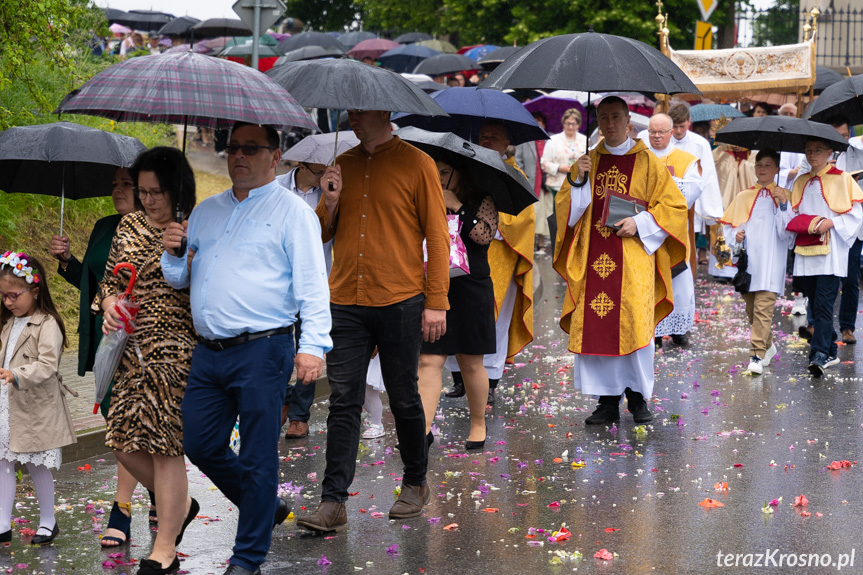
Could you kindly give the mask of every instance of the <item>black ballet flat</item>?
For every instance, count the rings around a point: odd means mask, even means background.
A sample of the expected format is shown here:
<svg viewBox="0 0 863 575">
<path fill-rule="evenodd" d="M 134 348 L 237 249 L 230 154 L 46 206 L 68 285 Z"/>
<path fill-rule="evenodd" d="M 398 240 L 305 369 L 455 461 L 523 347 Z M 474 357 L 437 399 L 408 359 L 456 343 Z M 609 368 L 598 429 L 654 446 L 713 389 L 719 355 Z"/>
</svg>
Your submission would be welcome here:
<svg viewBox="0 0 863 575">
<path fill-rule="evenodd" d="M 191 498 L 191 502 L 190 509 L 184 521 L 180 532 L 177 537 L 175 546 L 179 546 L 182 541 L 185 531 L 188 526 L 196 516 L 200 510 L 199 503 L 193 498 Z"/>
<path fill-rule="evenodd" d="M 7 544 L 11 543 L 12 535 L 12 531 L 11 529 L 3 533 L 0 533 L 0 544 Z"/>
<path fill-rule="evenodd" d="M 177 572 L 180 568 L 180 561 L 178 556 L 175 557 L 171 564 L 167 567 L 162 567 L 160 562 L 149 559 L 145 559 L 141 560 L 137 574 L 138 575 L 166 575 Z"/>
<path fill-rule="evenodd" d="M 30 544 L 35 545 L 46 545 L 52 542 L 58 535 L 60 531 L 58 523 L 55 520 L 55 525 L 51 531 L 51 535 L 34 535 L 31 540 Z M 40 530 L 42 527 L 40 525 Z"/>
</svg>

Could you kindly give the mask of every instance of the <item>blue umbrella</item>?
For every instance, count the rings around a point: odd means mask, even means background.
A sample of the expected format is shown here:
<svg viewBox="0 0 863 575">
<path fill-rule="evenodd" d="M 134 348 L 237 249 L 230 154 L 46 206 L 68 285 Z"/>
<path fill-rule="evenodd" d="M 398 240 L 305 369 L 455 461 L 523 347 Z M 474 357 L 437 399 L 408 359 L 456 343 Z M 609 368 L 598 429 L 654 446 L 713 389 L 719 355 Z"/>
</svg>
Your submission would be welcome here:
<svg viewBox="0 0 863 575">
<path fill-rule="evenodd" d="M 477 62 L 485 56 L 491 52 L 499 48 L 498 46 L 490 45 L 481 45 L 470 49 L 464 52 L 463 55 Z"/>
<path fill-rule="evenodd" d="M 698 104 L 690 108 L 690 118 L 692 122 L 702 122 L 706 121 L 717 120 L 723 117 L 730 119 L 745 117 L 743 113 L 729 105 L 713 104 Z"/>
<path fill-rule="evenodd" d="M 442 54 L 441 52 L 422 46 L 418 46 L 410 44 L 395 48 L 384 53 L 378 59 L 382 66 L 399 73 L 408 73 L 413 71 L 419 63 L 428 58 Z"/>
<path fill-rule="evenodd" d="M 512 96 L 500 91 L 479 89 L 472 87 L 456 87 L 432 93 L 431 97 L 448 113 L 449 117 L 426 118 L 416 114 L 399 114 L 393 117 L 393 122 L 401 127 L 412 126 L 435 132 L 451 132 L 466 140 L 476 143 L 479 139 L 479 131 L 487 121 L 494 120 L 503 123 L 507 128 L 512 146 L 531 141 L 548 139 L 547 133 L 536 123 L 531 114 Z"/>
</svg>

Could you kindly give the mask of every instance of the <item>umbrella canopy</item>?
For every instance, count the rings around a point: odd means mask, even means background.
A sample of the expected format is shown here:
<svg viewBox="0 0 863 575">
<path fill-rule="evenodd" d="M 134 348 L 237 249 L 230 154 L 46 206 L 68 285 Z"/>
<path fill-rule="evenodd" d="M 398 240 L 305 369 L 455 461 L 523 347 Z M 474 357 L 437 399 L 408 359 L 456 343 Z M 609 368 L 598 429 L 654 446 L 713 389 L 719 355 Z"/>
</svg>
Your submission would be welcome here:
<svg viewBox="0 0 863 575">
<path fill-rule="evenodd" d="M 382 68 L 371 66 L 351 59 L 323 59 L 298 62 L 291 62 L 272 68 L 266 74 L 293 94 L 302 106 L 342 110 L 382 110 L 407 112 L 425 115 L 447 115 L 442 108 L 420 89 L 398 74 Z"/>
<path fill-rule="evenodd" d="M 498 46 L 490 45 L 481 45 L 472 48 L 463 52 L 463 55 L 475 61 L 475 62 L 479 62 L 483 57 L 499 48 Z"/>
<path fill-rule="evenodd" d="M 849 121 L 849 125 L 857 125 L 863 123 L 863 74 L 845 79 L 826 88 L 821 94 L 809 107 L 806 118 L 818 122 L 828 122 L 835 116 L 842 116 Z"/>
<path fill-rule="evenodd" d="M 451 132 L 466 140 L 475 143 L 479 141 L 479 132 L 483 125 L 490 120 L 495 120 L 505 125 L 512 145 L 517 145 L 525 142 L 548 139 L 548 135 L 539 126 L 528 111 L 514 97 L 499 91 L 478 89 L 474 87 L 454 87 L 447 90 L 435 92 L 431 96 L 450 116 L 442 118 L 404 114 L 397 114 L 392 121 L 401 127 L 412 126 L 428 131 L 443 132 Z"/>
<path fill-rule="evenodd" d="M 233 56 L 234 57 L 247 57 L 252 55 L 254 45 L 250 41 L 249 43 L 230 46 L 227 47 L 217 55 L 223 57 Z M 283 55 L 276 47 L 261 43 L 258 43 L 258 55 L 261 57 L 279 57 Z"/>
<path fill-rule="evenodd" d="M 354 31 L 339 35 L 337 38 L 342 45 L 347 48 L 352 48 L 363 41 L 377 38 L 377 35 L 373 33 L 365 31 Z"/>
<path fill-rule="evenodd" d="M 282 159 L 327 165 L 333 160 L 334 154 L 339 155 L 356 146 L 360 143 L 352 130 L 343 131 L 307 136 L 284 153 Z M 334 147 L 337 138 L 338 140 L 337 148 Z"/>
<path fill-rule="evenodd" d="M 576 109 L 582 114 L 582 124 L 579 131 L 586 134 L 588 129 L 585 106 L 576 99 L 558 96 L 544 95 L 524 103 L 524 108 L 532 114 L 535 112 L 542 113 L 546 119 L 546 129 L 548 133 L 553 134 L 558 133 L 563 131 L 563 127 L 561 122 L 563 114 L 569 109 Z"/>
<path fill-rule="evenodd" d="M 395 42 L 406 45 L 433 39 L 432 36 L 428 34 L 419 32 L 409 32 L 411 33 L 406 33 L 399 36 L 394 39 Z"/>
<path fill-rule="evenodd" d="M 282 129 L 298 126 L 316 129 L 316 125 L 289 93 L 258 71 L 238 63 L 189 52 L 132 58 L 107 68 L 66 97 L 54 113 L 80 113 L 104 117 L 117 121 L 135 121 L 194 125 L 216 129 L 227 129 L 236 121 L 273 126 Z"/>
<path fill-rule="evenodd" d="M 132 10 L 127 12 L 124 17 L 116 18 L 113 21 L 130 27 L 136 30 L 154 32 L 160 29 L 175 18 L 172 14 L 157 11 L 145 10 Z"/>
<path fill-rule="evenodd" d="M 200 54 L 212 54 L 217 53 L 227 47 L 228 43 L 232 39 L 228 37 L 219 37 L 215 38 L 209 38 L 195 43 L 192 47 L 193 51 Z"/>
<path fill-rule="evenodd" d="M 391 40 L 375 38 L 362 41 L 356 44 L 348 53 L 349 56 L 359 60 L 368 57 L 375 59 L 393 48 L 397 48 L 401 45 Z"/>
<path fill-rule="evenodd" d="M 429 40 L 425 40 L 415 43 L 418 45 L 427 47 L 443 53 L 449 53 L 454 54 L 458 52 L 458 49 L 451 43 L 447 41 L 443 41 L 436 39 Z"/>
<path fill-rule="evenodd" d="M 416 74 L 426 74 L 430 76 L 434 76 L 450 74 L 461 71 L 478 69 L 478 64 L 473 60 L 465 56 L 457 54 L 442 54 L 426 59 L 419 63 L 413 71 Z"/>
<path fill-rule="evenodd" d="M 780 116 L 766 116 L 758 118 L 742 118 L 734 120 L 718 131 L 715 138 L 716 142 L 725 143 L 749 149 L 770 149 L 790 152 L 803 153 L 806 140 L 810 137 L 816 137 L 830 142 L 834 150 L 845 150 L 849 143 L 840 135 L 836 129 L 829 125 L 797 118 Z"/>
<path fill-rule="evenodd" d="M 413 71 L 419 63 L 428 58 L 441 54 L 441 52 L 422 46 L 414 44 L 400 46 L 381 55 L 378 59 L 383 66 L 400 73 Z"/>
<path fill-rule="evenodd" d="M 514 46 L 505 46 L 490 52 L 479 58 L 479 63 L 482 68 L 489 70 L 493 70 L 502 63 L 509 57 L 519 51 L 522 47 Z"/>
<path fill-rule="evenodd" d="M 120 23 L 122 24 L 121 20 L 127 19 L 128 15 L 125 11 L 117 9 L 109 8 L 105 8 L 104 11 L 106 18 L 109 23 Z"/>
<path fill-rule="evenodd" d="M 200 20 L 189 16 L 181 16 L 165 24 L 158 32 L 159 35 L 170 36 L 189 36 L 190 34 L 189 30 L 194 26 L 200 23 Z"/>
<path fill-rule="evenodd" d="M 0 133 L 0 189 L 8 193 L 32 193 L 77 199 L 111 195 L 113 178 L 116 167 L 129 167 L 138 155 L 148 148 L 135 138 L 92 128 L 69 122 L 57 122 L 46 124 L 11 128 Z"/>
<path fill-rule="evenodd" d="M 113 33 L 114 35 L 118 37 L 132 32 L 132 30 L 126 26 L 118 23 L 114 23 L 109 26 L 109 31 Z"/>
<path fill-rule="evenodd" d="M 189 33 L 193 38 L 198 39 L 240 36 L 249 36 L 253 33 L 246 24 L 239 19 L 219 18 L 211 18 L 195 25 L 190 29 Z"/>
<path fill-rule="evenodd" d="M 730 119 L 746 117 L 743 113 L 729 105 L 713 104 L 698 104 L 690 108 L 690 118 L 692 122 L 702 122 L 716 120 L 724 117 Z"/>
<path fill-rule="evenodd" d="M 301 33 L 283 40 L 279 44 L 279 48 L 285 53 L 307 46 L 315 46 L 328 47 L 340 49 L 344 52 L 345 48 L 336 38 L 326 33 L 311 31 Z"/>
<path fill-rule="evenodd" d="M 289 62 L 327 58 L 341 57 L 345 54 L 341 49 L 333 47 L 311 46 L 307 46 L 292 51 L 285 54 L 276 61 L 276 66 Z"/>
<path fill-rule="evenodd" d="M 845 79 L 845 77 L 832 69 L 822 66 L 816 66 L 816 78 L 814 86 L 814 94 L 820 94 L 828 87 Z"/>
<path fill-rule="evenodd" d="M 505 163 L 497 153 L 466 141 L 454 134 L 441 132 L 429 132 L 413 127 L 406 127 L 394 132 L 402 139 L 423 150 L 433 158 L 444 161 L 465 174 L 475 187 L 491 195 L 494 199 L 497 210 L 504 213 L 516 215 L 537 200 L 525 176 L 520 172 Z"/>
<path fill-rule="evenodd" d="M 237 37 L 229 37 L 225 46 L 226 48 L 231 46 L 247 44 L 251 43 L 255 39 L 251 36 L 237 36 Z M 264 34 L 258 40 L 259 44 L 273 47 L 277 47 L 279 42 L 278 40 L 269 34 Z"/>
<path fill-rule="evenodd" d="M 549 37 L 530 44 L 498 66 L 481 85 L 485 88 L 514 88 L 567 89 L 593 92 L 634 91 L 665 94 L 688 93 L 700 93 L 697 88 L 679 67 L 659 51 L 637 40 L 590 31 L 586 33 Z"/>
</svg>

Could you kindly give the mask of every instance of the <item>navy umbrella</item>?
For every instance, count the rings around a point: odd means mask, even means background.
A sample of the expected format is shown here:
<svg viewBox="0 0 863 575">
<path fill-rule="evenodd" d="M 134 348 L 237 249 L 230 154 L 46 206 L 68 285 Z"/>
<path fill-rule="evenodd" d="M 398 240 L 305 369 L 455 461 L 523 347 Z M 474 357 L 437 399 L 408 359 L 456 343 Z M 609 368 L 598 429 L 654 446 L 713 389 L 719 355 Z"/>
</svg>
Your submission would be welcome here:
<svg viewBox="0 0 863 575">
<path fill-rule="evenodd" d="M 431 97 L 448 113 L 450 117 L 433 117 L 410 114 L 397 114 L 392 121 L 401 127 L 412 126 L 435 132 L 451 132 L 473 143 L 479 142 L 479 131 L 486 122 L 492 120 L 505 124 L 512 145 L 517 145 L 525 142 L 548 139 L 548 135 L 536 122 L 529 111 L 514 98 L 508 94 L 499 91 L 478 89 L 474 87 L 455 87 L 433 93 Z"/>
<path fill-rule="evenodd" d="M 423 46 L 405 45 L 398 48 L 394 48 L 381 55 L 378 59 L 381 65 L 396 72 L 403 73 L 412 73 L 416 66 L 424 60 L 441 54 L 441 52 Z"/>
<path fill-rule="evenodd" d="M 402 139 L 421 149 L 435 159 L 443 161 L 466 174 L 475 187 L 491 195 L 494 199 L 497 210 L 515 216 L 537 200 L 527 179 L 522 173 L 504 162 L 498 153 L 468 142 L 453 133 L 431 132 L 412 127 L 404 127 L 394 133 Z"/>
<path fill-rule="evenodd" d="M 848 143 L 833 126 L 803 119 L 783 116 L 766 116 L 757 118 L 742 118 L 734 120 L 716 132 L 715 142 L 725 143 L 749 149 L 770 149 L 790 152 L 803 153 L 806 140 L 811 137 L 829 141 L 834 150 L 842 151 L 848 148 Z"/>
</svg>

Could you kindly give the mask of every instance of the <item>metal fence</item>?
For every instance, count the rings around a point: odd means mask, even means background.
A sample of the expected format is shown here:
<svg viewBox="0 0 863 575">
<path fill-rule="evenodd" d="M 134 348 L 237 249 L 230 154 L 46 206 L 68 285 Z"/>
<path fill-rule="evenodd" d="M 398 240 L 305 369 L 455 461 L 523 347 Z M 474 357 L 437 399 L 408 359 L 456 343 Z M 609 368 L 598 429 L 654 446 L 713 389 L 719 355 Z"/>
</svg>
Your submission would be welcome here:
<svg viewBox="0 0 863 575">
<path fill-rule="evenodd" d="M 839 69 L 846 67 L 856 68 L 863 67 L 863 8 L 856 8 L 849 4 L 843 7 L 832 7 L 823 9 L 818 19 L 818 29 L 816 37 L 817 64 Z M 743 9 L 735 14 L 736 45 L 740 47 L 781 45 L 804 41 L 804 25 L 810 22 L 809 13 L 813 6 L 797 7 L 784 6 L 780 5 L 764 10 Z"/>
</svg>

